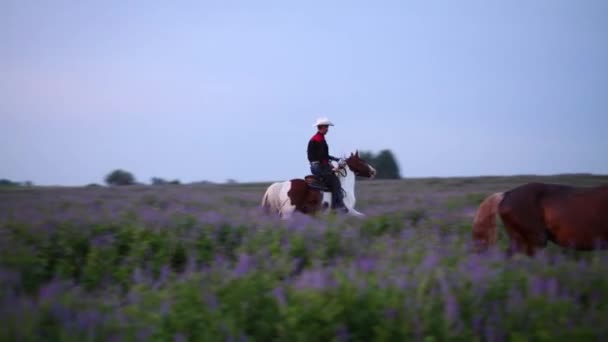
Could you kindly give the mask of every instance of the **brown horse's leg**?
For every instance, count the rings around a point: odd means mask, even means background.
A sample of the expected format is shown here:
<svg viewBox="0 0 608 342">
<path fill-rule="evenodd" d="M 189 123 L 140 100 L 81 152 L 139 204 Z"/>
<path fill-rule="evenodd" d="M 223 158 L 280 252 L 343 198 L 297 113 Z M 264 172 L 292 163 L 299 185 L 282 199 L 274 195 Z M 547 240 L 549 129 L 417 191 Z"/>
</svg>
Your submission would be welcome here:
<svg viewBox="0 0 608 342">
<path fill-rule="evenodd" d="M 509 259 L 515 254 L 522 253 L 526 244 L 518 229 L 516 229 L 515 225 L 505 222 L 505 230 L 509 238 L 509 244 L 507 248 L 506 254 Z"/>
<path fill-rule="evenodd" d="M 506 227 L 510 237 L 515 243 L 515 251 L 524 251 L 527 255 L 532 256 L 536 253 L 537 249 L 544 248 L 547 244 L 548 239 L 547 234 L 547 230 L 544 222 L 543 213 L 537 200 L 537 193 L 528 189 L 522 188 L 521 190 L 512 192 L 506 195 L 499 207 L 499 214 Z"/>
<path fill-rule="evenodd" d="M 547 243 L 547 239 L 544 226 L 528 221 L 524 226 L 520 221 L 506 215 L 503 219 L 505 225 L 505 229 L 509 235 L 510 241 L 508 255 L 511 256 L 515 253 L 524 253 L 529 256 L 534 256 L 537 250 L 545 247 Z"/>
</svg>

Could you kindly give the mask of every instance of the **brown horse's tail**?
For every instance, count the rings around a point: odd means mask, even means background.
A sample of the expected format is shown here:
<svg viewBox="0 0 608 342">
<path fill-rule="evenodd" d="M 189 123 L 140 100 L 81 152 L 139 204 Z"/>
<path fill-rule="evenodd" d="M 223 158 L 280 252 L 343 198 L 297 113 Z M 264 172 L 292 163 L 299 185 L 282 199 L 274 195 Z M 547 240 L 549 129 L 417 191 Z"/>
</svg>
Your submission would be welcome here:
<svg viewBox="0 0 608 342">
<path fill-rule="evenodd" d="M 473 222 L 473 232 L 472 230 L 473 239 L 478 248 L 484 249 L 496 243 L 498 235 L 496 217 L 498 210 L 498 206 L 504 197 L 504 192 L 497 192 L 485 198 L 483 202 L 479 206 Z"/>
</svg>

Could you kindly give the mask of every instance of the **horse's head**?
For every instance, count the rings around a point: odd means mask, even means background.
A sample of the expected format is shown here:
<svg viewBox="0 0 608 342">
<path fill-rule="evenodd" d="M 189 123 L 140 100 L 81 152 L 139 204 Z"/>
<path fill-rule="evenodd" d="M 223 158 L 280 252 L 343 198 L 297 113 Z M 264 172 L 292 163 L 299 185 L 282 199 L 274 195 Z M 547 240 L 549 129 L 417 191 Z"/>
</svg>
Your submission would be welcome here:
<svg viewBox="0 0 608 342">
<path fill-rule="evenodd" d="M 344 160 L 349 169 L 357 176 L 370 178 L 374 178 L 376 174 L 376 170 L 366 161 L 360 158 L 357 150 L 355 153 L 351 153 L 349 157 Z"/>
</svg>

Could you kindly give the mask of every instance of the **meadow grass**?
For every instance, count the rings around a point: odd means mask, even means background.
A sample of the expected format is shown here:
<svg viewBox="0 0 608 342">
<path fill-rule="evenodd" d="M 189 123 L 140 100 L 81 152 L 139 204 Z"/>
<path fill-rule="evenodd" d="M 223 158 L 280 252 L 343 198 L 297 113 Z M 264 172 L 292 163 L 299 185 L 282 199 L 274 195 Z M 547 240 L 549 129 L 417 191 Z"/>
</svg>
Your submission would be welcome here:
<svg viewBox="0 0 608 342">
<path fill-rule="evenodd" d="M 501 229 L 499 246 L 482 256 L 470 252 L 471 223 L 476 207 L 485 196 L 525 182 L 539 180 L 578 185 L 604 184 L 608 178 L 588 175 L 565 175 L 553 177 L 521 176 L 357 182 L 357 208 L 368 216 L 362 219 L 331 216 L 317 218 L 298 215 L 289 223 L 262 215 L 258 207 L 267 184 L 212 185 L 4 189 L 0 194 L 0 336 L 5 341 L 222 341 L 507 341 L 605 340 L 608 336 L 608 263 L 607 252 L 573 252 L 552 246 L 535 257 L 504 258 L 506 236 Z"/>
</svg>

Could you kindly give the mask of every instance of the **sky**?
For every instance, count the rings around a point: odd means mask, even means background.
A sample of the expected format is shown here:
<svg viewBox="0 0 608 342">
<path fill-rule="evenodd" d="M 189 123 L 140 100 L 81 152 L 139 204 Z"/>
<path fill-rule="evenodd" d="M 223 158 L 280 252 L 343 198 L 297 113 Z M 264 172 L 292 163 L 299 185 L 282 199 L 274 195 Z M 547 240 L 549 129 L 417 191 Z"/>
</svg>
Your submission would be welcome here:
<svg viewBox="0 0 608 342">
<path fill-rule="evenodd" d="M 241 182 L 286 180 L 310 173 L 305 150 L 317 117 L 327 117 L 335 123 L 327 136 L 330 153 L 340 157 L 356 150 L 377 152 L 388 148 L 395 154 L 403 177 L 435 177 L 589 172 L 608 175 L 608 0 L 408 1 L 149 1 L 65 1 L 2 0 L 0 4 L 0 177 L 42 185 L 82 185 L 102 182 L 108 173 L 118 168 L 132 172 L 138 181 L 148 183 L 153 176 L 185 182 L 237 180 Z"/>
</svg>

